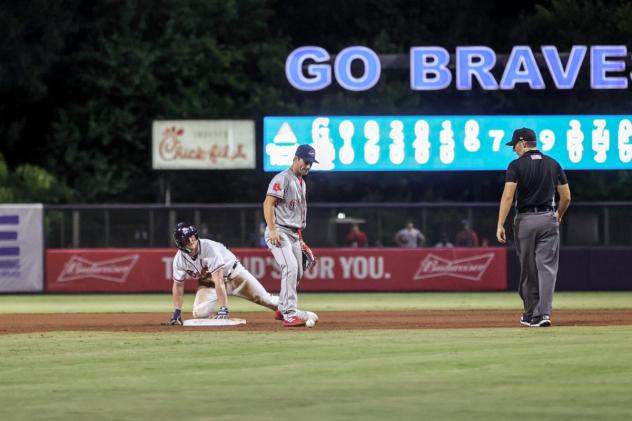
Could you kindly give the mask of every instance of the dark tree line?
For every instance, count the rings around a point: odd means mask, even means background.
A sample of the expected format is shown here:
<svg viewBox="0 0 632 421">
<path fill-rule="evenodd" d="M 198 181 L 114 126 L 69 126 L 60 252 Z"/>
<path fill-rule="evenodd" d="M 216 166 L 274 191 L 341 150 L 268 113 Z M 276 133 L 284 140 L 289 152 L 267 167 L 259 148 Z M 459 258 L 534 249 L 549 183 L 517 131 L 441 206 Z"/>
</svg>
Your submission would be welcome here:
<svg viewBox="0 0 632 421">
<path fill-rule="evenodd" d="M 150 202 L 160 200 L 168 182 L 175 202 L 261 201 L 269 177 L 258 171 L 184 171 L 159 173 L 151 169 L 151 121 L 157 119 L 261 118 L 265 115 L 348 114 L 533 114 L 631 113 L 631 91 L 590 91 L 585 70 L 574 91 L 535 91 L 519 88 L 512 92 L 458 91 L 454 89 L 428 93 L 410 91 L 406 70 L 385 70 L 378 85 L 368 92 L 352 93 L 333 86 L 316 93 L 299 93 L 285 80 L 284 63 L 289 52 L 300 45 L 319 45 L 334 53 L 352 44 L 366 45 L 381 54 L 406 54 L 413 45 L 440 45 L 452 51 L 459 45 L 488 45 L 500 53 L 508 53 L 513 45 L 555 45 L 562 51 L 576 44 L 621 44 L 632 38 L 632 6 L 626 1 L 555 0 L 531 2 L 433 0 L 417 1 L 340 0 L 336 1 L 227 0 L 189 1 L 165 0 L 98 0 L 92 3 L 78 0 L 2 1 L 0 12 L 0 201 L 87 202 Z M 311 201 L 352 201 L 497 200 L 502 184 L 503 172 L 421 173 L 313 174 L 310 189 Z M 631 171 L 571 172 L 576 200 L 632 200 Z"/>
</svg>

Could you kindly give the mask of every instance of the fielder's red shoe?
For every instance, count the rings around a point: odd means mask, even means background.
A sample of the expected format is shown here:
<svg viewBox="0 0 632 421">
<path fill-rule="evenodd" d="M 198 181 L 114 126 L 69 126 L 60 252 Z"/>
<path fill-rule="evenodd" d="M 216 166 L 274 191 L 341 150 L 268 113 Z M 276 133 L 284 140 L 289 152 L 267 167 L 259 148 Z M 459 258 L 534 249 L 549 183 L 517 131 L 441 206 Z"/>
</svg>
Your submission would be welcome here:
<svg viewBox="0 0 632 421">
<path fill-rule="evenodd" d="M 283 320 L 283 316 L 282 312 L 278 309 L 276 309 L 274 313 L 275 313 L 275 315 L 274 319 L 279 321 Z"/>
<path fill-rule="evenodd" d="M 286 327 L 298 327 L 305 326 L 306 321 L 296 315 L 290 318 L 283 321 L 283 326 Z"/>
</svg>

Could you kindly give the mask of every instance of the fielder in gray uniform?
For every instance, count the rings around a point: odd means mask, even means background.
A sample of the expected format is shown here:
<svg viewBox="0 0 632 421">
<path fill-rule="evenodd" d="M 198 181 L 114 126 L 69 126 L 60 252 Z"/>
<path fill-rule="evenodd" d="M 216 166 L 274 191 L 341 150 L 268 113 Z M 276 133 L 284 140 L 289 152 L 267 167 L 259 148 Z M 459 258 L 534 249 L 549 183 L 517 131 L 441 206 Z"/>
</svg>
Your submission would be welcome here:
<svg viewBox="0 0 632 421">
<path fill-rule="evenodd" d="M 178 249 L 173 261 L 173 279 L 172 294 L 174 309 L 169 325 L 182 325 L 181 313 L 184 293 L 184 281 L 188 277 L 198 280 L 198 288 L 193 306 L 193 318 L 209 318 L 218 303 L 220 307 L 213 318 L 224 319 L 229 318 L 228 301 L 228 295 L 237 296 L 266 307 L 272 310 L 276 310 L 278 305 L 278 297 L 270 295 L 255 277 L 244 268 L 237 259 L 235 255 L 222 244 L 208 239 L 199 239 L 198 232 L 195 226 L 181 222 L 177 226 L 174 232 L 174 240 Z"/>
<path fill-rule="evenodd" d="M 302 236 L 302 230 L 306 227 L 307 206 L 305 177 L 309 172 L 315 161 L 315 149 L 308 145 L 300 145 L 297 149 L 291 167 L 277 174 L 270 182 L 263 205 L 265 219 L 267 226 L 265 232 L 265 240 L 281 270 L 281 284 L 279 296 L 279 310 L 282 316 L 284 326 L 289 327 L 304 326 L 308 320 L 315 323 L 318 317 L 313 313 L 298 310 L 298 300 L 297 291 L 298 283 L 303 275 L 303 254 L 304 250 L 311 252 L 304 242 Z"/>
<path fill-rule="evenodd" d="M 527 128 L 522 128 L 514 131 L 511 141 L 506 144 L 512 146 L 519 158 L 510 163 L 507 170 L 504 189 L 500 204 L 496 236 L 500 243 L 506 243 L 504 224 L 515 196 L 516 216 L 514 222 L 514 238 L 520 263 L 519 293 L 523 301 L 524 309 L 520 324 L 533 327 L 547 327 L 551 325 L 551 315 L 553 298 L 558 269 L 560 240 L 559 225 L 570 204 L 571 194 L 566 175 L 558 162 L 537 150 L 535 132 Z M 559 206 L 555 210 L 555 192 L 559 193 Z"/>
</svg>

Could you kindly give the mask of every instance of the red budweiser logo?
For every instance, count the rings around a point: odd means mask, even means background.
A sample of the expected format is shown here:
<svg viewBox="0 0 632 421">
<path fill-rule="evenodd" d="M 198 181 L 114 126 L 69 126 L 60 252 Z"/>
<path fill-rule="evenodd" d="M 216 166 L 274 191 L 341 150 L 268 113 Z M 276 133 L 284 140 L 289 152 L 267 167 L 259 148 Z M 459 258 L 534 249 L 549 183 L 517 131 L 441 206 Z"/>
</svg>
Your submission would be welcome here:
<svg viewBox="0 0 632 421">
<path fill-rule="evenodd" d="M 474 281 L 479 281 L 487 269 L 494 257 L 494 253 L 486 253 L 479 255 L 459 259 L 451 260 L 432 254 L 427 255 L 421 262 L 419 267 L 414 277 L 414 281 L 436 277 L 447 276 Z"/>
<path fill-rule="evenodd" d="M 111 282 L 120 283 L 124 283 L 139 257 L 138 253 L 133 255 L 95 262 L 79 256 L 73 255 L 69 261 L 64 265 L 64 269 L 57 279 L 57 282 L 62 283 L 82 279 L 98 279 Z"/>
</svg>

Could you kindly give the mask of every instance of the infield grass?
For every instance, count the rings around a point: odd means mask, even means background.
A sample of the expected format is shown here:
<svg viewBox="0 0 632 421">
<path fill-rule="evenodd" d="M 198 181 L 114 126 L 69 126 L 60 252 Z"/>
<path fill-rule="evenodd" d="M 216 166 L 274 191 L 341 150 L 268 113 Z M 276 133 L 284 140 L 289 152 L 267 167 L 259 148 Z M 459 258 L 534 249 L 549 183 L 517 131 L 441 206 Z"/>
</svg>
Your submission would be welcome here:
<svg viewBox="0 0 632 421">
<path fill-rule="evenodd" d="M 518 419 L 549 420 L 632 420 L 632 326 L 610 327 L 554 327 L 547 329 L 476 329 L 369 331 L 338 331 L 228 332 L 136 333 L 62 332 L 9 335 L 0 335 L 0 419 L 5 420 L 286 420 L 505 420 Z"/>
<path fill-rule="evenodd" d="M 509 292 L 450 293 L 430 292 L 408 292 L 406 293 L 299 293 L 299 304 L 301 308 L 317 311 L 368 311 L 409 310 L 436 310 L 443 309 L 466 310 L 477 309 L 520 310 L 522 306 L 517 293 Z M 167 292 L 163 294 L 115 294 L 69 295 L 65 294 L 21 295 L 0 295 L 0 313 L 75 313 L 98 312 L 171 312 L 171 295 Z M 603 309 L 632 308 L 632 292 L 560 292 L 555 294 L 554 309 Z M 230 312 L 251 311 L 269 311 L 264 308 L 239 298 L 230 297 Z M 189 293 L 185 295 L 184 310 L 190 313 L 194 295 Z"/>
</svg>

